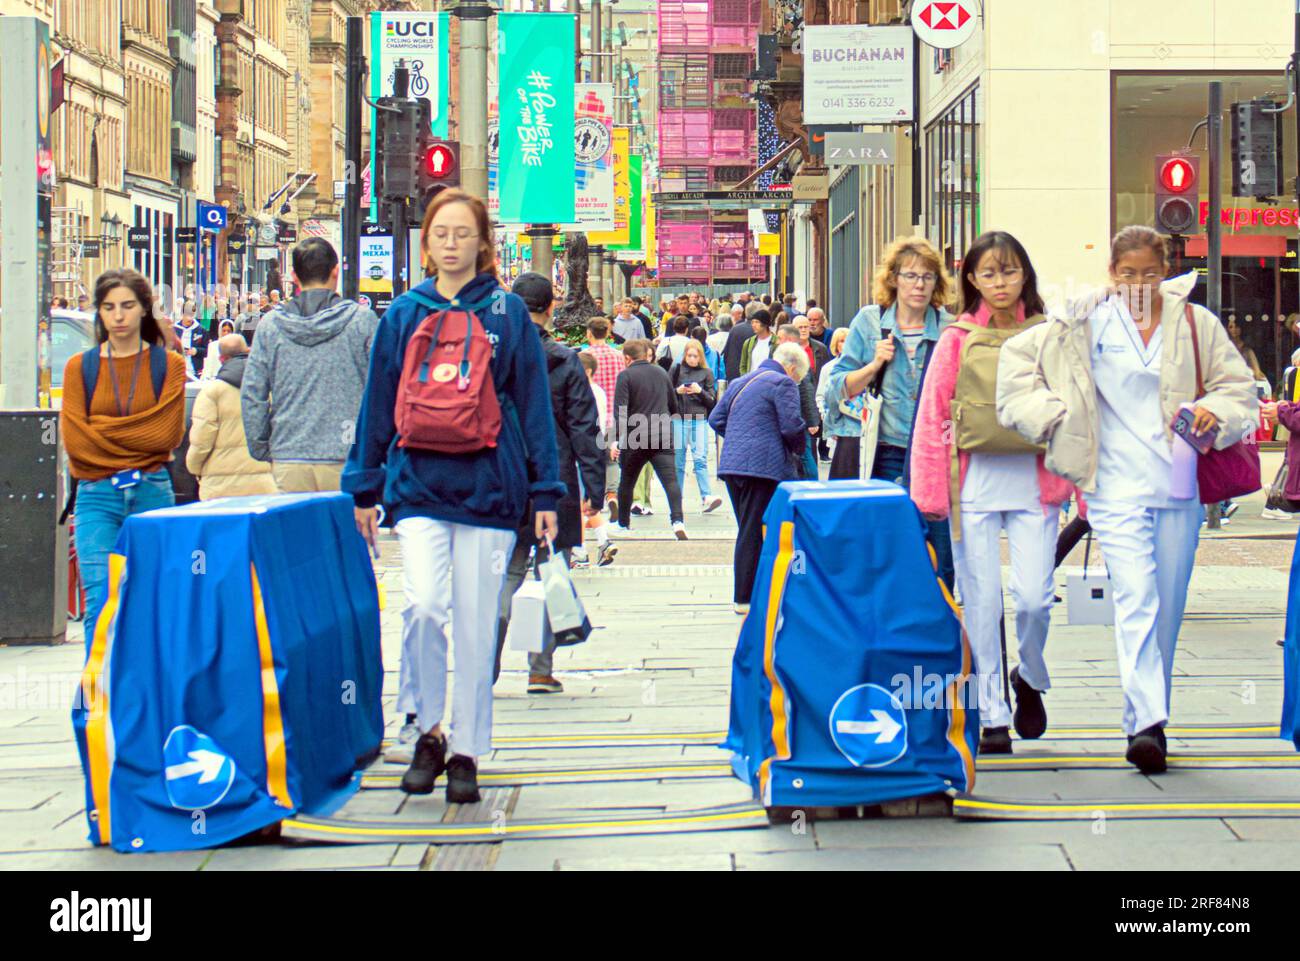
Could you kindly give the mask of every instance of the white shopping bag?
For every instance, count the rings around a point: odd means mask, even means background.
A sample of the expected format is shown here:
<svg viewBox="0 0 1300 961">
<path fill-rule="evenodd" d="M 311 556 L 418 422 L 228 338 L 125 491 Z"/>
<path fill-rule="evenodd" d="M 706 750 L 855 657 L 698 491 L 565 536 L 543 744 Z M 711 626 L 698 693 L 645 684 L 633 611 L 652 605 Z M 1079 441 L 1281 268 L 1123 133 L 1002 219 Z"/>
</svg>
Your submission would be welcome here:
<svg viewBox="0 0 1300 961">
<path fill-rule="evenodd" d="M 537 568 L 544 591 L 547 616 L 551 630 L 557 635 L 581 627 L 585 618 L 585 612 L 571 580 L 568 567 L 562 554 L 551 550 L 548 560 L 538 562 Z"/>
<path fill-rule="evenodd" d="M 1067 623 L 1072 626 L 1099 625 L 1114 625 L 1114 607 L 1111 581 L 1108 574 L 1089 573 L 1088 567 L 1091 539 L 1090 533 L 1085 550 L 1084 571 L 1082 575 L 1066 575 Z"/>
<path fill-rule="evenodd" d="M 511 600 L 511 616 L 508 632 L 508 636 L 511 650 L 539 653 L 544 652 L 547 633 L 545 590 L 541 582 L 527 577 Z"/>
<path fill-rule="evenodd" d="M 878 445 L 880 416 L 883 400 L 880 394 L 869 390 L 865 395 L 861 416 L 860 467 L 860 476 L 862 480 L 871 480 Z"/>
</svg>

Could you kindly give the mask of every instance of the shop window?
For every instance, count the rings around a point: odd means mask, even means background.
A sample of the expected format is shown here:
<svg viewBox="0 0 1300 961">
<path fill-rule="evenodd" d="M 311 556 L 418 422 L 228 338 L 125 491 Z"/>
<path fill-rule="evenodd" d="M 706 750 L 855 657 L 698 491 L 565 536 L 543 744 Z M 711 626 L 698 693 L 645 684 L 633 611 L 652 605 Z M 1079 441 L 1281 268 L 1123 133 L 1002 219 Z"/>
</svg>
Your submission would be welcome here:
<svg viewBox="0 0 1300 961">
<path fill-rule="evenodd" d="M 925 149 L 928 165 L 928 237 L 940 251 L 950 272 L 958 270 L 966 251 L 981 231 L 979 165 L 979 129 L 982 122 L 982 108 L 979 87 L 975 86 L 953 104 L 951 108 L 927 128 Z"/>
</svg>

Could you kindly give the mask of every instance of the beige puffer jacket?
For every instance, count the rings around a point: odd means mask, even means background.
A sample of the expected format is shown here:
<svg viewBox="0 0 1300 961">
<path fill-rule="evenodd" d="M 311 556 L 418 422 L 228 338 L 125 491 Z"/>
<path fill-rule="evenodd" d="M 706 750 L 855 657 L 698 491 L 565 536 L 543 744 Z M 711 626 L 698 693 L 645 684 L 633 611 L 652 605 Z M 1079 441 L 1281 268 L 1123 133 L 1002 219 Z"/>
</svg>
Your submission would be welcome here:
<svg viewBox="0 0 1300 961">
<path fill-rule="evenodd" d="M 186 468 L 198 478 L 201 501 L 222 497 L 277 493 L 269 462 L 256 461 L 249 455 L 241 410 L 239 387 L 220 376 L 204 385 L 194 403 L 190 433 L 190 445 L 186 455 Z M 223 368 L 244 364 L 244 357 L 227 360 Z"/>
<path fill-rule="evenodd" d="M 1011 339 L 1002 349 L 998 372 L 997 412 L 1000 425 L 1017 431 L 1032 443 L 1047 443 L 1046 467 L 1076 484 L 1085 495 L 1094 492 L 1098 461 L 1099 409 L 1091 365 L 1091 317 L 1105 294 L 1099 291 L 1072 301 L 1062 312 L 1052 312 L 1048 321 Z M 1215 415 L 1221 427 L 1215 447 L 1222 450 L 1258 429 L 1258 403 L 1253 376 L 1218 318 L 1205 308 L 1193 305 L 1193 314 L 1197 328 L 1206 395 L 1198 402 Z M 1171 424 L 1181 404 L 1197 401 L 1192 336 L 1184 310 L 1197 278 L 1195 272 L 1164 281 L 1159 287 L 1163 302 L 1161 321 L 1164 331 L 1160 385 L 1161 404 L 1166 425 Z"/>
</svg>

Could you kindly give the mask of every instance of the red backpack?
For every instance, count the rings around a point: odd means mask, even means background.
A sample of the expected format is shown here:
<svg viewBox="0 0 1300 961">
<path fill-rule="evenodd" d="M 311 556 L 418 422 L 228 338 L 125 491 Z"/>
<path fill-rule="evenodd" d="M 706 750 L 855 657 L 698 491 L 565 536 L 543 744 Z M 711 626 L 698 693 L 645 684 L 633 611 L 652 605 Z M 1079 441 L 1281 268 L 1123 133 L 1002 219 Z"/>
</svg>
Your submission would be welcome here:
<svg viewBox="0 0 1300 961">
<path fill-rule="evenodd" d="M 469 453 L 496 446 L 501 427 L 501 409 L 491 374 L 492 345 L 481 322 L 472 311 L 446 309 L 412 292 L 412 298 L 432 311 L 420 324 L 407 345 L 395 406 L 395 419 L 400 446 L 443 453 Z"/>
</svg>

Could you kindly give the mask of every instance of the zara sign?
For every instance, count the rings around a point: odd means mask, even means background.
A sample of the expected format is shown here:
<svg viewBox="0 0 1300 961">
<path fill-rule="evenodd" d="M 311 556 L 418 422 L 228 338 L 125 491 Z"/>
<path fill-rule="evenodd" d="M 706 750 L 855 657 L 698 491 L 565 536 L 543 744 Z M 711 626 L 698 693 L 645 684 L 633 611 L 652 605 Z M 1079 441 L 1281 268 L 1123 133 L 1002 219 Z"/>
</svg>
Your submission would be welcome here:
<svg viewBox="0 0 1300 961">
<path fill-rule="evenodd" d="M 825 160 L 828 165 L 892 165 L 895 161 L 894 135 L 881 133 L 843 132 L 827 132 L 825 144 Z"/>
</svg>

